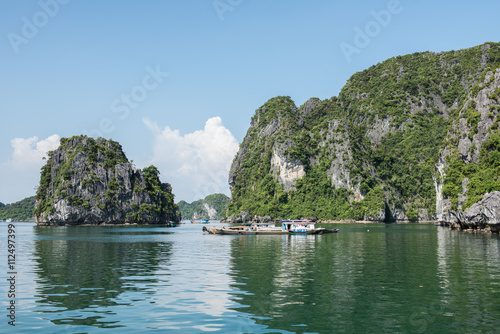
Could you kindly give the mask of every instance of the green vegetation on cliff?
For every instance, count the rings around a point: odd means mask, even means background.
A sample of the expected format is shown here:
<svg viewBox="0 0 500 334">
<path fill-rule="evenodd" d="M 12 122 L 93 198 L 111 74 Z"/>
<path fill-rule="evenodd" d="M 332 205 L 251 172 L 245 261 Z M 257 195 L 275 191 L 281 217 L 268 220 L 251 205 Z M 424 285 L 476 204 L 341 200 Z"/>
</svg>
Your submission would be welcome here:
<svg viewBox="0 0 500 334">
<path fill-rule="evenodd" d="M 33 196 L 11 204 L 6 204 L 0 203 L 0 219 L 3 220 L 9 219 L 24 220 L 30 220 L 34 218 L 33 210 L 34 212 L 35 197 Z"/>
<path fill-rule="evenodd" d="M 469 49 L 439 53 L 425 52 L 395 57 L 352 75 L 338 96 L 327 100 L 311 99 L 298 109 L 289 97 L 280 96 L 271 99 L 258 109 L 252 119 L 250 127 L 231 168 L 230 181 L 232 198 L 228 213 L 237 215 L 240 211 L 277 217 L 291 217 L 312 216 L 324 219 L 350 218 L 375 220 L 406 219 L 434 219 L 444 212 L 437 212 L 436 202 L 445 202 L 445 208 L 456 209 L 460 204 L 463 210 L 481 199 L 483 194 L 500 188 L 499 175 L 498 121 L 500 92 L 500 43 L 488 43 Z M 436 190 L 444 184 L 443 198 L 438 198 Z M 463 194 L 462 181 L 469 178 L 467 190 Z M 459 203 L 459 196 L 467 199 Z"/>
<path fill-rule="evenodd" d="M 143 169 L 145 181 L 145 189 L 151 199 L 151 203 L 142 203 L 136 212 L 131 212 L 127 214 L 127 218 L 133 221 L 140 221 L 144 215 L 149 215 L 151 218 L 155 216 L 150 213 L 154 212 L 156 217 L 168 217 L 173 212 L 177 211 L 178 207 L 174 202 L 174 196 L 170 185 L 166 186 L 160 182 L 159 176 L 160 174 L 159 170 L 154 166 L 150 166 Z"/>
<path fill-rule="evenodd" d="M 39 202 L 35 210 L 35 216 L 54 211 L 53 203 L 55 198 L 59 197 L 63 197 L 72 203 L 79 205 L 88 206 L 88 202 L 84 202 L 77 197 L 70 195 L 68 191 L 72 186 L 69 181 L 77 172 L 73 163 L 77 156 L 85 156 L 87 160 L 87 166 L 83 167 L 85 176 L 82 182 L 82 187 L 87 188 L 94 186 L 100 181 L 95 172 L 90 170 L 99 166 L 106 169 L 111 170 L 115 169 L 117 163 L 128 163 L 128 160 L 123 152 L 120 144 L 111 140 L 96 140 L 92 138 L 84 136 L 76 136 L 69 138 L 61 138 L 58 152 L 64 152 L 65 158 L 56 164 L 57 167 L 53 170 L 54 165 L 53 160 L 58 158 L 53 157 L 54 151 L 48 152 L 49 159 L 48 163 L 43 166 L 41 170 L 40 184 L 37 190 L 36 198 Z M 106 205 L 113 206 L 116 204 L 116 189 L 118 185 L 114 182 L 110 182 L 110 186 L 106 192 Z M 47 196 L 50 187 L 51 197 Z M 76 141 L 76 145 L 72 144 Z"/>
<path fill-rule="evenodd" d="M 204 218 L 217 219 L 225 217 L 229 201 L 229 197 L 223 194 L 217 193 L 219 194 L 212 194 L 205 197 L 204 199 L 195 201 L 191 203 L 187 203 L 186 201 L 181 201 L 178 203 L 179 209 L 181 213 L 182 219 L 193 219 Z"/>
<path fill-rule="evenodd" d="M 468 178 L 467 188 L 468 186 L 468 196 L 466 201 L 462 208 L 466 209 L 482 199 L 484 194 L 500 190 L 500 135 L 494 132 L 481 147 L 478 163 L 465 163 L 460 157 L 458 152 L 450 158 L 450 167 L 447 174 L 443 190 L 444 195 L 452 200 L 452 209 L 456 209 L 458 205 L 458 196 L 462 191 L 462 181 Z"/>
<path fill-rule="evenodd" d="M 39 223 L 56 224 L 62 224 L 69 223 L 73 224 L 126 223 L 163 223 L 167 220 L 179 220 L 179 213 L 170 184 L 160 182 L 158 169 L 153 166 L 147 167 L 142 171 L 134 167 L 128 160 L 124 153 L 120 144 L 114 141 L 101 138 L 95 139 L 84 136 L 75 136 L 70 138 L 63 138 L 58 149 L 50 152 L 48 161 L 41 169 L 40 183 L 36 195 L 35 217 Z"/>
</svg>

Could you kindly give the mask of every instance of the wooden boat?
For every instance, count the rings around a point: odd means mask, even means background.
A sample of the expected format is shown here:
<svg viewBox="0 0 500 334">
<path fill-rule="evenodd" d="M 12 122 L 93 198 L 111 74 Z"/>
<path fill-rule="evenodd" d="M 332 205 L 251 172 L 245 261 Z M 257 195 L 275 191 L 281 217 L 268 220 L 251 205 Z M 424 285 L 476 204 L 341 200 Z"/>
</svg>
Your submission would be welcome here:
<svg viewBox="0 0 500 334">
<path fill-rule="evenodd" d="M 276 227 L 274 223 L 254 223 L 248 226 L 223 227 L 219 228 L 213 226 L 209 227 L 203 227 L 203 231 L 212 234 L 244 235 L 270 234 L 275 235 L 300 234 L 314 234 L 335 233 L 339 231 L 338 229 L 315 228 L 315 223 L 307 220 L 284 220 L 281 227 Z"/>
<path fill-rule="evenodd" d="M 284 230 L 280 227 L 276 227 L 274 223 L 253 223 L 253 224 L 245 226 L 225 227 L 224 225 L 222 228 L 210 227 L 203 227 L 202 230 L 211 234 L 218 234 L 241 235 L 271 234 L 277 235 L 289 234 L 289 231 Z"/>
<path fill-rule="evenodd" d="M 316 234 L 337 233 L 340 229 L 331 229 L 321 228 L 315 227 L 315 222 L 307 220 L 282 220 L 281 222 L 284 230 L 288 230 L 290 234 Z"/>
</svg>

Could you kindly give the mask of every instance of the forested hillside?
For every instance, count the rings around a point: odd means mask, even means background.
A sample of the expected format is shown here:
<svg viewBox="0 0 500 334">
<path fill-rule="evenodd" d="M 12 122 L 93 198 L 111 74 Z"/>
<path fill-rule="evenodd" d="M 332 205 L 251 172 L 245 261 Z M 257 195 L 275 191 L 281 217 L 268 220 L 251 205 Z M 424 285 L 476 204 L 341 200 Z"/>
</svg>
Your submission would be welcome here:
<svg viewBox="0 0 500 334">
<path fill-rule="evenodd" d="M 191 203 L 187 203 L 186 201 L 181 201 L 178 203 L 179 209 L 181 213 L 182 219 L 197 219 L 201 218 L 212 219 L 217 219 L 221 218 L 225 216 L 229 201 L 229 199 L 226 195 L 218 193 L 220 194 L 212 194 L 207 196 L 203 199 L 195 201 Z"/>
<path fill-rule="evenodd" d="M 0 220 L 12 219 L 19 220 L 31 220 L 34 218 L 34 214 L 33 214 L 35 202 L 35 197 L 33 196 L 11 204 L 6 204 L 0 203 Z"/>
<path fill-rule="evenodd" d="M 500 43 L 488 43 L 469 49 L 437 53 L 424 52 L 394 57 L 355 74 L 348 80 L 338 96 L 322 101 L 314 97 L 298 108 L 290 97 L 283 96 L 272 98 L 256 111 L 249 129 L 231 168 L 229 179 L 232 195 L 228 213 L 237 215 L 241 211 L 274 217 L 296 218 L 305 216 L 327 219 L 348 218 L 370 220 L 417 220 L 446 218 L 450 210 L 464 210 L 480 200 L 485 193 L 500 189 L 500 140 L 498 124 L 500 89 Z"/>
</svg>

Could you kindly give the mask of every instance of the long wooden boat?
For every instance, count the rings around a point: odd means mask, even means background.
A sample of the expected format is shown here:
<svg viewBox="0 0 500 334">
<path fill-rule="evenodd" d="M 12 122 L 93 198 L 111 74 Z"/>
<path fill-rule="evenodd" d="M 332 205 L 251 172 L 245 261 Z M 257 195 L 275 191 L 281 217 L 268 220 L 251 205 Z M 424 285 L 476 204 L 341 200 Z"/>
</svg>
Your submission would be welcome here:
<svg viewBox="0 0 500 334">
<path fill-rule="evenodd" d="M 213 226 L 209 227 L 204 226 L 202 230 L 211 234 L 218 234 L 241 235 L 245 235 L 268 234 L 281 235 L 290 233 L 288 231 L 284 230 L 280 227 L 276 227 L 274 223 L 255 223 L 248 226 L 244 226 L 226 227 L 218 228 Z"/>
<path fill-rule="evenodd" d="M 224 226 L 220 228 L 214 226 L 208 227 L 203 226 L 202 230 L 211 234 L 240 235 L 255 235 L 259 234 L 266 235 L 276 235 L 299 234 L 314 234 L 337 233 L 339 229 L 334 229 L 316 228 L 314 222 L 307 220 L 283 220 L 281 223 L 282 227 L 276 227 L 274 223 L 254 223 L 248 226 L 240 226 L 228 227 Z"/>
</svg>

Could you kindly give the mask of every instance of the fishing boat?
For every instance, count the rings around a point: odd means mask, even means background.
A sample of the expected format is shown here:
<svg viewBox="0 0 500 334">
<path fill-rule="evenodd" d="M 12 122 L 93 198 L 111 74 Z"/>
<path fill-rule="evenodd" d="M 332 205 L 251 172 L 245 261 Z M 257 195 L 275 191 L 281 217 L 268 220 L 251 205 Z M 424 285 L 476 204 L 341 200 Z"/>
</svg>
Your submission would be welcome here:
<svg viewBox="0 0 500 334">
<path fill-rule="evenodd" d="M 282 220 L 281 222 L 283 229 L 289 231 L 290 234 L 317 234 L 336 233 L 340 230 L 337 229 L 328 229 L 319 227 L 315 227 L 315 222 L 308 220 Z"/>
<path fill-rule="evenodd" d="M 220 228 L 214 226 L 208 227 L 203 227 L 203 231 L 212 234 L 244 235 L 270 234 L 277 235 L 300 234 L 312 234 L 335 233 L 339 231 L 338 229 L 315 228 L 315 223 L 307 220 L 283 220 L 281 223 L 282 227 L 276 227 L 274 223 L 253 223 L 250 225 L 246 225 L 230 227 L 224 226 Z"/>
</svg>

